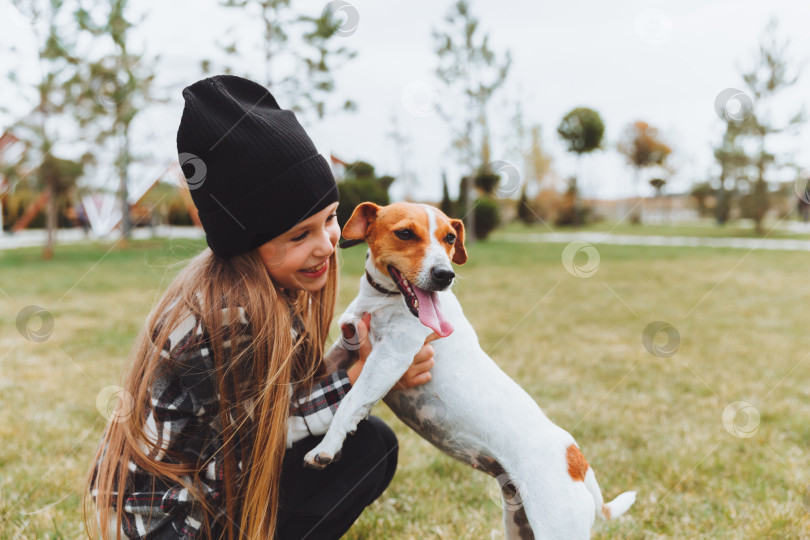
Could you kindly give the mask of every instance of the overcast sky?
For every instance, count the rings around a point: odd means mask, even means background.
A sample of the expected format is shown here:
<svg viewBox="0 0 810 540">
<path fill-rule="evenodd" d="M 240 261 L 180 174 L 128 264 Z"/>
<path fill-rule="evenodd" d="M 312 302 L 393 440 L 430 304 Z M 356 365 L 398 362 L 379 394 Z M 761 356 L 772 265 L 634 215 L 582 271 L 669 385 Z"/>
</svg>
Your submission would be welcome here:
<svg viewBox="0 0 810 540">
<path fill-rule="evenodd" d="M 625 125 L 640 118 L 656 126 L 674 150 L 673 159 L 680 167 L 671 187 L 684 191 L 693 181 L 707 179 L 714 171 L 711 145 L 719 140 L 725 127 L 715 112 L 715 97 L 726 88 L 744 89 L 739 69 L 754 62 L 761 35 L 770 16 L 778 17 L 783 37 L 791 38 L 790 55 L 794 66 L 810 58 L 810 10 L 804 1 L 776 0 L 581 1 L 477 0 L 471 4 L 498 55 L 509 49 L 514 60 L 505 86 L 493 100 L 489 113 L 493 136 L 493 158 L 513 163 L 522 171 L 520 159 L 505 152 L 512 108 L 504 104 L 522 98 L 526 124 L 541 123 L 546 150 L 554 157 L 553 169 L 561 176 L 574 175 L 575 165 L 555 134 L 561 116 L 578 105 L 595 108 L 606 123 L 605 150 L 585 159 L 583 175 L 586 196 L 617 197 L 631 191 L 632 173 L 614 147 Z M 416 0 L 405 3 L 359 0 L 350 2 L 360 19 L 353 33 L 339 39 L 358 56 L 336 74 L 336 99 L 350 98 L 358 104 L 358 112 L 334 114 L 320 121 L 310 118 L 302 121 L 320 150 L 348 161 L 362 159 L 373 163 L 381 174 L 400 175 L 401 157 L 389 136 L 392 117 L 397 115 L 403 134 L 412 140 L 406 163 L 419 184 L 414 192 L 421 200 L 441 197 L 441 170 L 447 170 L 455 194 L 459 169 L 449 148 L 451 131 L 430 105 L 431 95 L 448 99 L 434 73 L 437 62 L 430 30 L 441 25 L 452 1 Z M 176 156 L 175 136 L 183 105 L 181 89 L 201 78 L 200 59 L 221 57 L 215 42 L 226 43 L 235 34 L 248 41 L 240 65 L 260 82 L 265 76 L 259 45 L 261 30 L 256 18 L 238 10 L 221 8 L 212 0 L 138 0 L 137 9 L 148 16 L 135 33 L 132 46 L 160 56 L 157 85 L 171 102 L 141 118 L 138 144 L 166 163 Z M 16 58 L 1 54 L 4 69 L 19 60 L 19 74 L 24 80 L 37 70 L 31 27 L 12 10 L 10 0 L 0 0 L 0 7 L 10 16 L 0 18 L 0 41 L 5 49 L 11 39 L 20 48 Z M 797 85 L 772 104 L 772 118 L 777 122 L 810 100 L 810 68 Z M 810 168 L 810 126 L 797 135 L 777 140 L 773 150 L 794 152 L 802 166 Z M 15 87 L 1 83 L 0 99 L 22 114 L 28 109 Z M 317 15 L 326 2 L 299 1 L 302 11 Z M 405 187 L 400 181 L 392 189 L 395 200 L 403 196 Z M 11 116 L 0 116 L 2 127 L 10 124 Z M 284 96 L 276 96 L 281 106 L 286 109 Z"/>
</svg>

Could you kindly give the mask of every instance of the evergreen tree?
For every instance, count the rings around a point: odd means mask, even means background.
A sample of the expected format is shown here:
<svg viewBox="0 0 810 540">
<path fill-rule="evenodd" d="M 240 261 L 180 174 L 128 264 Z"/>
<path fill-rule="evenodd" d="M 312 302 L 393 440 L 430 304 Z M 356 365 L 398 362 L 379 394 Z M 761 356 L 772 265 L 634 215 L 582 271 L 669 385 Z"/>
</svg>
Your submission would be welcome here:
<svg viewBox="0 0 810 540">
<path fill-rule="evenodd" d="M 521 190 L 521 194 L 518 202 L 517 215 L 520 221 L 527 224 L 531 224 L 536 221 L 536 217 L 530 206 L 527 194 L 527 186 L 525 183 Z"/>
<path fill-rule="evenodd" d="M 442 212 L 449 216 L 453 216 L 456 214 L 453 210 L 453 204 L 450 198 L 447 182 L 446 174 L 443 171 L 442 176 L 443 188 L 443 192 L 442 199 L 440 204 L 440 208 Z"/>
</svg>

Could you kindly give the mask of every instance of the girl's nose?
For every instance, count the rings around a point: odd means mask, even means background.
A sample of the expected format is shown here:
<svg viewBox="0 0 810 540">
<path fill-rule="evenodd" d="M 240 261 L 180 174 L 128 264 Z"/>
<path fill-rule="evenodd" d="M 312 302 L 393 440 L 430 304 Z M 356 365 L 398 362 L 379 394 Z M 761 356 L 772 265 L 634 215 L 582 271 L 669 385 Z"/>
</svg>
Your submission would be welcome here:
<svg viewBox="0 0 810 540">
<path fill-rule="evenodd" d="M 337 240 L 334 236 L 329 228 L 324 228 L 322 231 L 318 240 L 317 251 L 317 255 L 325 257 L 330 255 L 334 251 Z"/>
</svg>

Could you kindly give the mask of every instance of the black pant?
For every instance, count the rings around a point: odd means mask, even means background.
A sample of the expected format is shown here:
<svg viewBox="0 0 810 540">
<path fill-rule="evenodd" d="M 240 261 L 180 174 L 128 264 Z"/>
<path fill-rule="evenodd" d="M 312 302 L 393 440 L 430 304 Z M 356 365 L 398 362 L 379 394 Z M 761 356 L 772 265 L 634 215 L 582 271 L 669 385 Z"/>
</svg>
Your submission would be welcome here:
<svg viewBox="0 0 810 540">
<path fill-rule="evenodd" d="M 355 435 L 348 435 L 344 443 L 340 459 L 321 470 L 303 467 L 303 456 L 322 440 L 324 436 L 311 436 L 296 442 L 285 454 L 282 470 L 278 524 L 276 535 L 277 540 L 309 540 L 338 539 L 345 533 L 369 504 L 379 497 L 388 486 L 396 470 L 398 455 L 398 442 L 392 429 L 379 418 L 370 414 L 367 419 L 359 421 Z"/>
</svg>

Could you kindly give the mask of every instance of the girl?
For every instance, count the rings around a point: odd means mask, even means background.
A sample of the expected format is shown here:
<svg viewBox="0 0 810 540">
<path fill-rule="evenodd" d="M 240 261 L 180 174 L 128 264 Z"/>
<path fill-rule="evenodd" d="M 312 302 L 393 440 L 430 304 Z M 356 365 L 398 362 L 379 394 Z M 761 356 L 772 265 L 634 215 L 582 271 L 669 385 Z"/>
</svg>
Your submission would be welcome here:
<svg viewBox="0 0 810 540">
<path fill-rule="evenodd" d="M 184 88 L 185 105 L 177 136 L 178 154 L 209 245 L 180 272 L 147 320 L 135 344 L 119 407 L 107 425 L 85 485 L 95 502 L 95 521 L 102 538 L 339 538 L 388 485 L 397 466 L 397 440 L 392 430 L 378 418 L 370 415 L 345 442 L 341 459 L 322 470 L 303 469 L 303 456 L 321 440 L 342 397 L 356 380 L 371 349 L 363 338 L 354 365 L 329 372 L 324 359 L 324 346 L 337 299 L 337 187 L 331 170 L 291 111 L 281 110 L 272 95 L 262 86 L 236 76 L 215 76 Z M 428 338 L 400 383 L 407 387 L 429 381 L 435 335 Z M 356 329 L 364 337 L 371 319 L 368 314 Z"/>
</svg>

